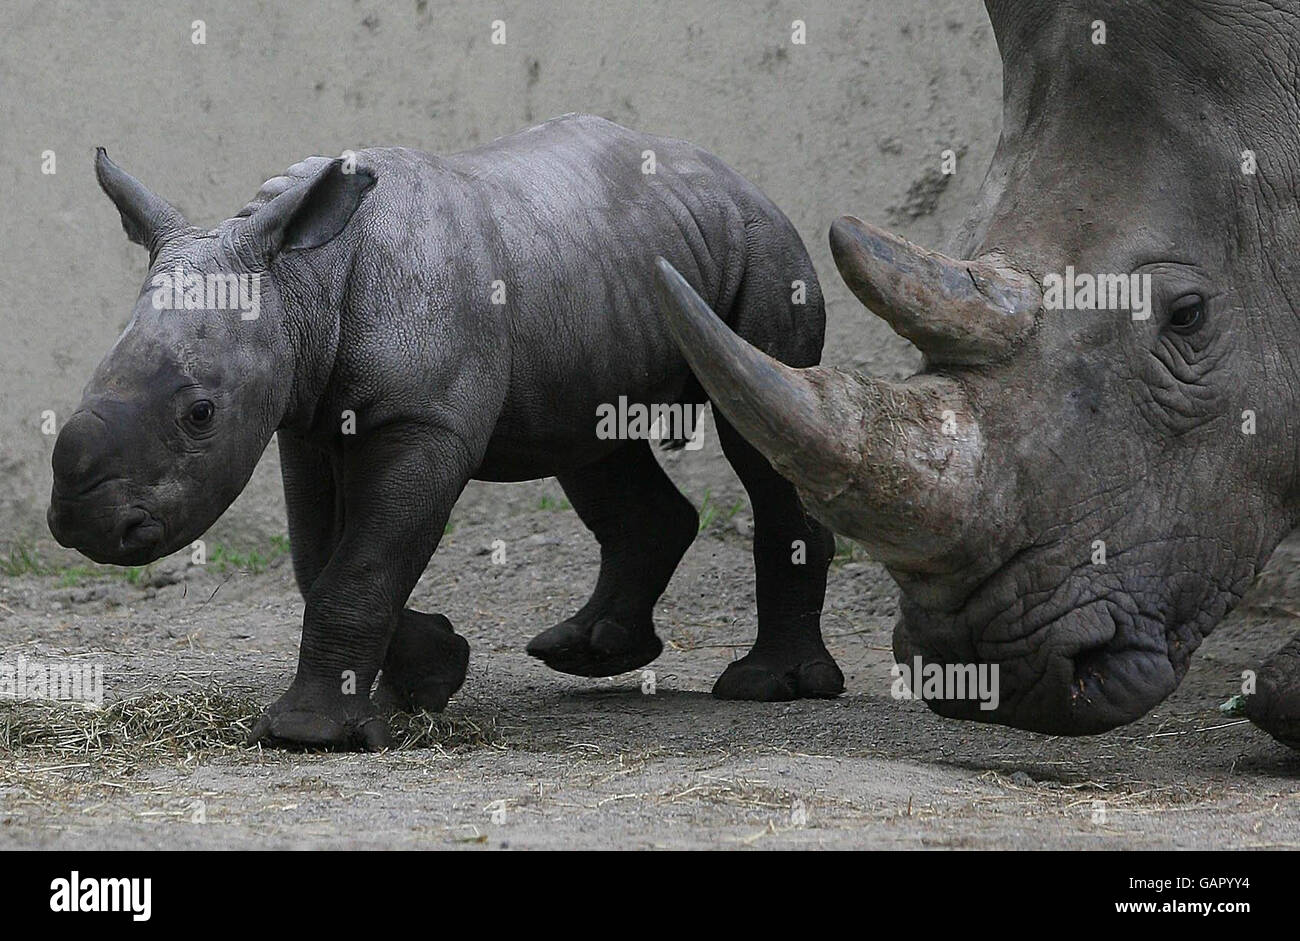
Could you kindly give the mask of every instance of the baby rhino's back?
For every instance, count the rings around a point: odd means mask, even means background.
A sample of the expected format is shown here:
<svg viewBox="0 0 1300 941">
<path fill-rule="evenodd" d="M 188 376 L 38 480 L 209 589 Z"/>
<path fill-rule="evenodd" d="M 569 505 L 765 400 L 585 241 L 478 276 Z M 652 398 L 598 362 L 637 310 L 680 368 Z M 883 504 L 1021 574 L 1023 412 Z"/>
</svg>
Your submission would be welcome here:
<svg viewBox="0 0 1300 941">
<path fill-rule="evenodd" d="M 766 201 L 754 187 L 715 157 L 689 143 L 636 132 L 593 115 L 567 115 L 463 153 L 438 158 L 439 165 L 459 178 L 465 197 L 475 203 L 471 223 L 481 226 L 484 239 L 494 243 L 529 301 L 592 301 L 597 309 L 606 307 L 607 294 L 625 289 L 631 282 L 653 284 L 654 254 L 666 256 L 711 300 L 727 301 L 716 293 L 736 286 L 744 267 L 745 228 Z M 602 320 L 628 311 L 588 310 Z"/>
<path fill-rule="evenodd" d="M 685 363 L 657 313 L 654 257 L 665 256 L 725 318 L 746 272 L 746 227 L 773 214 L 785 221 L 750 184 L 716 158 L 685 142 L 638 133 L 594 116 L 568 115 L 463 153 L 429 158 L 406 150 L 384 154 L 409 172 L 411 160 L 427 160 L 414 187 L 401 192 L 416 227 L 431 226 L 439 256 L 425 259 L 441 298 L 433 304 L 473 334 L 493 323 L 493 342 L 508 344 L 509 385 L 481 476 L 504 479 L 556 474 L 555 460 L 584 463 L 610 446 L 596 439 L 596 409 L 625 395 L 633 402 L 674 402 L 685 392 L 699 395 Z"/>
</svg>

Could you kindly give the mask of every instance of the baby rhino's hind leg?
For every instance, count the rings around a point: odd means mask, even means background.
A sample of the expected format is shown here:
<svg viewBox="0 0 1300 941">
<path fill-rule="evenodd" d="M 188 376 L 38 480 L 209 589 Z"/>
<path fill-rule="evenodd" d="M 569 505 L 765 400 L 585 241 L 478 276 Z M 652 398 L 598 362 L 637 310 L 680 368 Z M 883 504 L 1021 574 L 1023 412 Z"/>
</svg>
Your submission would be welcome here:
<svg viewBox="0 0 1300 941">
<path fill-rule="evenodd" d="M 536 636 L 527 646 L 527 652 L 559 672 L 592 677 L 611 676 L 645 666 L 659 655 L 663 646 L 653 628 L 653 608 L 698 531 L 698 515 L 657 463 L 648 441 L 630 442 L 598 462 L 557 478 L 579 516 L 596 537 L 602 550 L 597 584 L 589 601 L 575 615 Z"/>
<path fill-rule="evenodd" d="M 441 614 L 428 614 L 404 608 L 388 648 L 374 697 L 377 706 L 385 711 L 415 712 L 422 709 L 434 712 L 441 711 L 463 683 L 468 668 L 469 646 L 466 640 L 455 633 L 449 620 Z"/>
<path fill-rule="evenodd" d="M 731 663 L 714 686 L 715 697 L 734 700 L 782 701 L 800 698 L 829 698 L 842 694 L 845 677 L 825 647 L 820 633 L 820 618 L 824 601 L 827 571 L 835 549 L 833 535 L 806 514 L 793 487 L 773 470 L 767 460 L 736 432 L 724 416 L 714 412 L 722 448 L 750 495 L 755 521 L 753 552 L 756 578 L 757 638 L 749 654 Z"/>
</svg>

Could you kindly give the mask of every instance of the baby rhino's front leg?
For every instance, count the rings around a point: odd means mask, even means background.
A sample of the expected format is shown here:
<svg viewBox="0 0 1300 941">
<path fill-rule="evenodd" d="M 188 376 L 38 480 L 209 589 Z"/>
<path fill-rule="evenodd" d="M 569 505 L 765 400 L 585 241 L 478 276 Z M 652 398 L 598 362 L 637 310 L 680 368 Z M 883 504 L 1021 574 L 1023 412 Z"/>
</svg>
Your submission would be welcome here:
<svg viewBox="0 0 1300 941">
<path fill-rule="evenodd" d="M 394 634 L 406 600 L 435 549 L 453 505 L 481 455 L 469 453 L 462 437 L 438 432 L 428 427 L 394 424 L 367 435 L 344 459 L 344 526 L 337 546 L 307 594 L 298 672 L 288 690 L 255 725 L 249 741 L 308 748 L 384 748 L 388 743 L 388 726 L 371 703 L 370 692 Z"/>
</svg>

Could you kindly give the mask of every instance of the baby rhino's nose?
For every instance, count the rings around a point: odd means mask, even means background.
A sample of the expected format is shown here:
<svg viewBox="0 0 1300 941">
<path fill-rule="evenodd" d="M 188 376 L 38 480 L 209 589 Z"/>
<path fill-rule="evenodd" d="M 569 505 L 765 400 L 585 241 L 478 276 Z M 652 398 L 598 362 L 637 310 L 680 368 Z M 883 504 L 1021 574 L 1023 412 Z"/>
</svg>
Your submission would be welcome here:
<svg viewBox="0 0 1300 941">
<path fill-rule="evenodd" d="M 79 410 L 70 417 L 58 434 L 52 457 L 55 490 L 62 496 L 71 497 L 79 496 L 101 483 L 111 450 L 111 439 L 107 426 L 97 415 L 87 410 Z"/>
</svg>

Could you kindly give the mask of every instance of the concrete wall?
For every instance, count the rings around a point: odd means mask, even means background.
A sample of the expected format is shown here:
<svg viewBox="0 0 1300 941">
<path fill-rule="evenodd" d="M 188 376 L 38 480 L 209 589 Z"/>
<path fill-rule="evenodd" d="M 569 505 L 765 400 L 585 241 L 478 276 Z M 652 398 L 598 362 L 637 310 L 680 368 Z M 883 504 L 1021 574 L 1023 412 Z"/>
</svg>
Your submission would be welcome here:
<svg viewBox="0 0 1300 941">
<path fill-rule="evenodd" d="M 41 412 L 67 417 L 97 361 L 121 330 L 146 271 L 146 254 L 123 238 L 116 212 L 95 185 L 91 160 L 96 144 L 203 226 L 237 212 L 262 181 L 305 155 L 385 143 L 452 152 L 569 111 L 589 111 L 636 128 L 692 140 L 716 153 L 762 187 L 791 216 L 813 253 L 830 304 L 827 360 L 904 376 L 918 362 L 913 351 L 853 301 L 834 270 L 824 236 L 831 220 L 846 212 L 885 222 L 916 240 L 940 245 L 958 224 L 992 154 L 999 124 L 1000 63 L 982 5 L 971 0 L 564 0 L 560 2 L 449 0 L 176 3 L 7 0 L 0 8 L 0 381 L 0 541 L 48 537 L 43 524 L 53 437 L 41 434 Z M 265 534 L 284 530 L 274 444 L 246 492 L 213 533 Z M 949 147 L 963 155 L 955 177 L 938 176 L 940 153 Z M 791 22 L 807 22 L 807 45 L 791 44 Z M 493 19 L 506 22 L 506 45 L 489 41 Z M 206 46 L 191 43 L 191 22 L 206 22 Z M 55 151 L 56 174 L 42 174 L 42 152 Z"/>
</svg>

